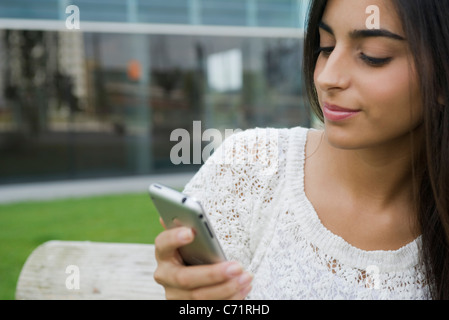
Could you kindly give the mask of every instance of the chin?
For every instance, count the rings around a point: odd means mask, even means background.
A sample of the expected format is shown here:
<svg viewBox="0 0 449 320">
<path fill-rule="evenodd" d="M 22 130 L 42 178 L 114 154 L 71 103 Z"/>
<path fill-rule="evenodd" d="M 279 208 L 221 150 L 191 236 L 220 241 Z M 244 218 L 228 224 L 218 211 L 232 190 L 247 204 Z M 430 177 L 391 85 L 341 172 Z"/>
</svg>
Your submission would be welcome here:
<svg viewBox="0 0 449 320">
<path fill-rule="evenodd" d="M 361 138 L 360 133 L 345 127 L 338 127 L 330 126 L 326 124 L 324 130 L 325 134 L 325 138 L 330 145 L 335 148 L 346 150 L 351 150 L 363 148 L 367 147 L 368 144 Z"/>
</svg>

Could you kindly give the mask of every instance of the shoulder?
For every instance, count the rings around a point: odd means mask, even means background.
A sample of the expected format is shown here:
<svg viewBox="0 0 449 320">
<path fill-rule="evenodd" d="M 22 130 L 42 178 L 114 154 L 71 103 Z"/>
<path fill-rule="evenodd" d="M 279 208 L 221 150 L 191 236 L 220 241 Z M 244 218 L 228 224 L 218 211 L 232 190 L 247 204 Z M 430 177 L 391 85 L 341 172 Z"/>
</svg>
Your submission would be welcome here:
<svg viewBox="0 0 449 320">
<path fill-rule="evenodd" d="M 193 183 L 197 182 L 198 187 L 212 184 L 216 187 L 223 188 L 227 183 L 232 190 L 236 180 L 244 180 L 246 181 L 257 180 L 257 185 L 262 185 L 270 183 L 284 175 L 287 167 L 287 163 L 295 162 L 301 160 L 309 129 L 301 127 L 287 128 L 261 128 L 257 127 L 242 131 L 234 132 L 231 136 L 227 137 L 205 162 L 192 180 L 185 188 L 189 190 Z"/>
<path fill-rule="evenodd" d="M 273 157 L 278 155 L 285 151 L 291 143 L 304 145 L 307 137 L 308 128 L 301 127 L 285 128 L 277 128 L 267 127 L 263 128 L 258 127 L 239 131 L 226 138 L 217 151 L 219 157 L 215 156 L 215 160 L 224 159 L 232 159 L 244 156 L 249 160 L 261 160 L 261 156 L 269 156 Z M 214 161 L 213 157 L 210 161 Z"/>
<path fill-rule="evenodd" d="M 232 167 L 234 172 L 241 170 L 239 169 L 255 172 L 260 176 L 270 176 L 277 171 L 278 168 L 285 164 L 288 158 L 288 154 L 292 149 L 299 150 L 303 150 L 306 141 L 307 133 L 309 129 L 301 127 L 285 128 L 277 128 L 267 127 L 263 128 L 258 127 L 239 131 L 226 138 L 223 142 L 206 162 L 206 166 L 222 166 Z"/>
<path fill-rule="evenodd" d="M 257 127 L 234 133 L 225 139 L 206 161 L 190 182 L 185 187 L 185 192 L 193 192 L 198 193 L 205 190 L 220 190 L 219 193 L 230 194 L 235 194 L 237 186 L 244 184 L 246 186 L 241 193 L 251 193 L 256 186 L 258 190 L 254 194 L 259 193 L 269 185 L 273 186 L 287 176 L 287 167 L 298 167 L 294 164 L 302 157 L 308 129 L 303 127 L 285 128 L 261 128 Z"/>
<path fill-rule="evenodd" d="M 278 138 L 283 139 L 291 137 L 295 135 L 302 135 L 306 134 L 309 128 L 301 127 L 297 127 L 285 128 L 263 127 L 257 127 L 244 130 L 237 130 L 232 136 L 240 138 L 267 138 L 274 139 Z"/>
</svg>

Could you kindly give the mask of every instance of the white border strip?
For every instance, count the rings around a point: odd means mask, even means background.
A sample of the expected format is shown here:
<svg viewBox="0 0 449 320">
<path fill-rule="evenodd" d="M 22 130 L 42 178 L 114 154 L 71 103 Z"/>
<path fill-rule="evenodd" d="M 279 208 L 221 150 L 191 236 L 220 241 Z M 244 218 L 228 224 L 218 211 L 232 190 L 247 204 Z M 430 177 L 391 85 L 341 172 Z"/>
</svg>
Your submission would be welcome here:
<svg viewBox="0 0 449 320">
<path fill-rule="evenodd" d="M 29 30 L 56 31 L 79 32 L 119 33 L 132 34 L 157 34 L 180 35 L 219 36 L 251 37 L 268 38 L 303 38 L 304 34 L 304 29 L 286 28 L 253 27 L 239 26 L 216 26 L 169 24 L 122 23 L 108 22 L 103 22 L 81 21 L 79 30 L 70 30 L 66 28 L 64 20 L 3 19 L 0 19 L 0 29 Z"/>
</svg>

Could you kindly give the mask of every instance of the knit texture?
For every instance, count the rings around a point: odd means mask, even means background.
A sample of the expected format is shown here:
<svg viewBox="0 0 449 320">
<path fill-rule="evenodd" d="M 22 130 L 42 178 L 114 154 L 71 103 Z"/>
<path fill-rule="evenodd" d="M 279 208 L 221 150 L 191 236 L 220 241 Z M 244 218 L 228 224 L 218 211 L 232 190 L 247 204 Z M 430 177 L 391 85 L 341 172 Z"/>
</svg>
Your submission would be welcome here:
<svg viewBox="0 0 449 320">
<path fill-rule="evenodd" d="M 185 187 L 184 192 L 196 198 L 201 202 L 229 260 L 236 260 L 254 274 L 253 288 L 247 299 L 426 299 L 430 298 L 419 253 L 421 244 L 421 237 L 395 251 L 367 251 L 356 248 L 324 227 L 304 191 L 304 173 L 305 151 L 308 129 L 297 127 L 289 129 L 257 128 L 237 133 L 226 139 Z"/>
</svg>

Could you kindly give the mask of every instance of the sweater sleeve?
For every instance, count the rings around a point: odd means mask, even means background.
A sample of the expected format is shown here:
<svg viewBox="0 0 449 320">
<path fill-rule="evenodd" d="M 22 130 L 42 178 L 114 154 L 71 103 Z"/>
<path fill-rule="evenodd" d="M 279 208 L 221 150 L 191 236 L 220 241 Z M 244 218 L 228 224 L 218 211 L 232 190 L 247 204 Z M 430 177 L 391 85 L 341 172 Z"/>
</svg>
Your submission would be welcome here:
<svg viewBox="0 0 449 320">
<path fill-rule="evenodd" d="M 253 225 L 265 220 L 260 217 L 260 204 L 264 202 L 265 194 L 271 179 L 278 174 L 279 158 L 277 129 L 262 129 L 256 128 L 237 133 L 226 139 L 205 163 L 185 187 L 184 192 L 200 201 L 229 260 L 236 260 L 246 267 L 250 265 L 256 246 L 255 242 L 259 236 L 253 232 L 259 228 Z"/>
</svg>

